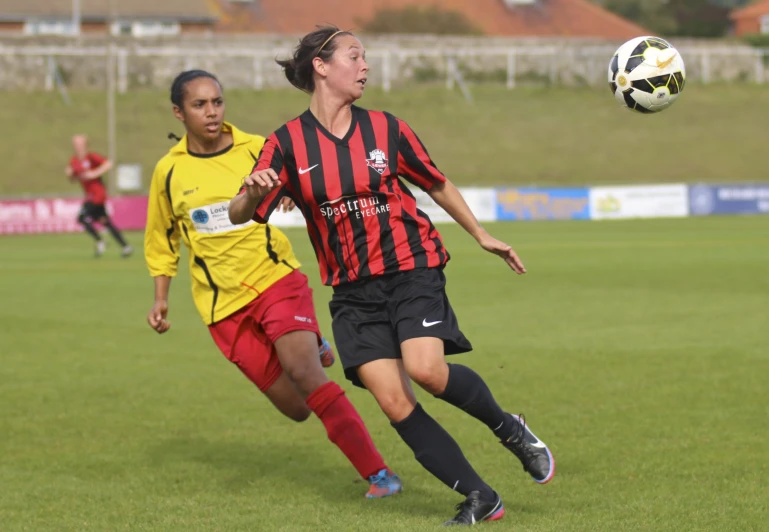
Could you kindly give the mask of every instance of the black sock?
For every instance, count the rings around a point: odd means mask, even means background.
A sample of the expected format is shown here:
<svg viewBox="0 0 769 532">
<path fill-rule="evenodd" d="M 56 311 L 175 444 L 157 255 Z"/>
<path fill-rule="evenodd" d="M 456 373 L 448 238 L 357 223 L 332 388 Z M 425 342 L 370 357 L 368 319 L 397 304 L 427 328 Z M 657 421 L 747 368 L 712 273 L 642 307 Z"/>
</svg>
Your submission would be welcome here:
<svg viewBox="0 0 769 532">
<path fill-rule="evenodd" d="M 104 225 L 108 230 L 113 237 L 122 247 L 126 247 L 128 245 L 119 230 L 113 225 L 111 221 L 107 221 Z"/>
<path fill-rule="evenodd" d="M 484 423 L 501 439 L 507 439 L 513 432 L 515 423 L 511 415 L 505 413 L 496 401 L 483 379 L 471 369 L 463 365 L 449 364 L 449 377 L 447 385 L 443 393 L 435 396 L 460 409 Z"/>
<path fill-rule="evenodd" d="M 101 241 L 101 237 L 94 227 L 93 224 L 87 221 L 81 221 L 81 223 L 84 227 L 85 231 L 90 235 L 97 241 Z"/>
<path fill-rule="evenodd" d="M 405 443 L 413 450 L 416 459 L 424 468 L 450 488 L 466 496 L 472 491 L 480 491 L 483 500 L 493 500 L 494 492 L 480 477 L 472 467 L 453 438 L 428 414 L 417 404 L 413 412 L 405 419 L 397 423 L 391 423 Z"/>
</svg>

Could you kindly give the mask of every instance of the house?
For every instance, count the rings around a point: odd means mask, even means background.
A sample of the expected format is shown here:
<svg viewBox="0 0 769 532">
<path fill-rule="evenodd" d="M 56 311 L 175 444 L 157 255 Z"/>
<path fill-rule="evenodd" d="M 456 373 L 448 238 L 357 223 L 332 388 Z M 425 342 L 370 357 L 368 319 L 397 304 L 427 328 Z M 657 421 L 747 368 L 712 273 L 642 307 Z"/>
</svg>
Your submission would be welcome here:
<svg viewBox="0 0 769 532">
<path fill-rule="evenodd" d="M 172 36 L 187 33 L 211 31 L 216 21 L 214 13 L 206 0 L 5 0 L 0 0 L 0 32 L 30 35 L 65 35 L 98 34 L 127 35 L 138 37 Z"/>
<path fill-rule="evenodd" d="M 215 31 L 233 33 L 248 32 L 302 34 L 312 30 L 317 24 L 332 23 L 344 29 L 360 28 L 362 22 L 369 21 L 379 9 L 395 9 L 411 6 L 435 6 L 443 10 L 459 12 L 486 35 L 513 37 L 578 37 L 620 40 L 648 34 L 647 30 L 587 0 L 215 0 L 219 9 L 219 21 Z"/>
<path fill-rule="evenodd" d="M 740 9 L 737 9 L 731 12 L 730 16 L 733 26 L 735 35 L 739 37 L 754 34 L 769 34 L 769 0 L 759 0 Z"/>
</svg>

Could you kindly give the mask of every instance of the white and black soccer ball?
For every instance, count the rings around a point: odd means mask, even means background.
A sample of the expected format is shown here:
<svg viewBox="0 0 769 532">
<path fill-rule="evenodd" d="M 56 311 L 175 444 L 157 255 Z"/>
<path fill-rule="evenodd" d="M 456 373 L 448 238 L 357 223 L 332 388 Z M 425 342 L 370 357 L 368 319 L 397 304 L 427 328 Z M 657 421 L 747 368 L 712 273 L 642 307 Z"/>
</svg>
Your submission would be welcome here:
<svg viewBox="0 0 769 532">
<path fill-rule="evenodd" d="M 668 108 L 680 95 L 684 88 L 686 78 L 684 62 L 679 52 L 668 42 L 658 37 L 646 36 L 632 39 L 619 47 L 609 64 L 608 79 L 612 93 L 622 106 L 641 113 L 655 113 Z"/>
</svg>

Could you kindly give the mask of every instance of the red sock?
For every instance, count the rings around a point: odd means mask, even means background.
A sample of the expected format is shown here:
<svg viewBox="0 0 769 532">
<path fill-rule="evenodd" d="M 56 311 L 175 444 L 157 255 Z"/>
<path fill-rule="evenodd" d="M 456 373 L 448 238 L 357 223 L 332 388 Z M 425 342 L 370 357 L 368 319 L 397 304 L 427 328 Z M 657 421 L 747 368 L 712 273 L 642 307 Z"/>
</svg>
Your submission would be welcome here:
<svg viewBox="0 0 769 532">
<path fill-rule="evenodd" d="M 317 389 L 307 398 L 306 403 L 311 410 L 315 413 L 324 425 L 327 431 L 328 437 L 344 454 L 364 479 L 376 474 L 381 470 L 386 468 L 384 461 L 374 444 L 367 429 L 359 415 L 339 385 L 332 381 L 321 386 Z"/>
</svg>

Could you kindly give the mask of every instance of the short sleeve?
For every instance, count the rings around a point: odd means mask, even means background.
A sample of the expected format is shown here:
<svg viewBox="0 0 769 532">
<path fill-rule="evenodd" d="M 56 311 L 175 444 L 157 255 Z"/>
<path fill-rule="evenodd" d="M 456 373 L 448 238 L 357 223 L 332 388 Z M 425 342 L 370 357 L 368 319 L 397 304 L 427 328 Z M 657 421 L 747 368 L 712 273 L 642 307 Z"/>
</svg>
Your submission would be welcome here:
<svg viewBox="0 0 769 532">
<path fill-rule="evenodd" d="M 288 183 L 288 174 L 285 167 L 282 150 L 276 136 L 273 134 L 267 139 L 253 168 L 252 173 L 270 168 L 274 170 L 279 177 L 281 182 L 280 186 L 274 189 L 266 196 L 262 200 L 257 206 L 252 218 L 255 221 L 259 223 L 267 223 L 271 214 L 278 206 L 281 199 L 291 195 Z M 240 194 L 244 193 L 244 187 L 241 187 Z"/>
<path fill-rule="evenodd" d="M 398 119 L 399 129 L 398 154 L 398 173 L 413 184 L 426 191 L 436 184 L 445 182 L 446 178 L 431 159 L 426 149 L 418 137 L 406 122 Z"/>
<path fill-rule="evenodd" d="M 96 153 L 89 153 L 88 157 L 89 157 L 92 167 L 93 168 L 97 168 L 103 164 L 106 160 L 106 158 Z"/>
<path fill-rule="evenodd" d="M 162 276 L 174 277 L 177 273 L 180 254 L 180 241 L 181 237 L 176 219 L 170 201 L 170 195 L 167 189 L 170 185 L 172 168 L 167 168 L 158 164 L 153 174 L 149 192 L 144 244 L 145 258 L 150 273 L 153 277 Z"/>
</svg>

